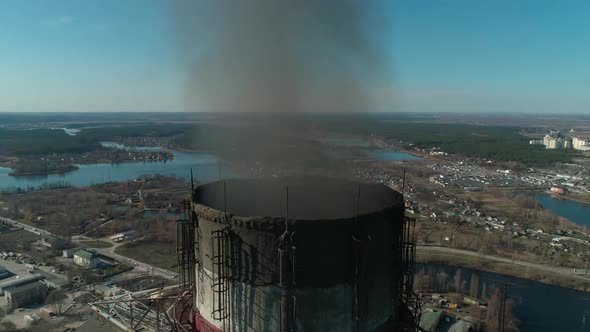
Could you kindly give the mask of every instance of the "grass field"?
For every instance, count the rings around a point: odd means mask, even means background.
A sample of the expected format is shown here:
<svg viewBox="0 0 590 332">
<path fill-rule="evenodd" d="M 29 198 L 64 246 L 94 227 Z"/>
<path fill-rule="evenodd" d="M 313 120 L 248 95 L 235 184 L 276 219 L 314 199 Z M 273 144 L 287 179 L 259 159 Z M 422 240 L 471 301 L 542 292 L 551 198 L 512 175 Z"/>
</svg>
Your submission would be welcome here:
<svg viewBox="0 0 590 332">
<path fill-rule="evenodd" d="M 115 249 L 116 253 L 133 259 L 142 262 L 147 263 L 154 266 L 172 271 L 176 271 L 177 261 L 176 253 L 174 245 L 170 243 L 157 242 L 153 241 L 139 241 L 137 242 L 128 243 L 120 246 Z"/>
<path fill-rule="evenodd" d="M 80 243 L 88 246 L 94 248 L 109 248 L 113 246 L 113 244 L 105 241 L 95 240 L 89 240 L 85 241 L 80 241 Z"/>
<path fill-rule="evenodd" d="M 26 246 L 32 242 L 36 241 L 38 239 L 38 235 L 34 233 L 22 229 L 16 231 L 8 232 L 0 234 L 0 249 L 6 251 L 18 251 Z"/>
</svg>

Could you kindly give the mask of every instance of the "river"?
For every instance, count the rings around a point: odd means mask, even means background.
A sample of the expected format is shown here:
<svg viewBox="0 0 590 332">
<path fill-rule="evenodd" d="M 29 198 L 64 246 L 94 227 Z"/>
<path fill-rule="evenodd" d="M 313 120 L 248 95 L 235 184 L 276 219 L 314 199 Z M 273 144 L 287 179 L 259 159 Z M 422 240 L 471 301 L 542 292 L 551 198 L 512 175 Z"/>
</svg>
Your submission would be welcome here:
<svg viewBox="0 0 590 332">
<path fill-rule="evenodd" d="M 507 276 L 495 273 L 479 271 L 480 291 L 483 287 L 484 282 L 489 292 L 496 282 L 504 282 L 510 284 L 508 291 L 508 296 L 516 301 L 515 314 L 521 322 L 520 332 L 589 331 L 590 331 L 590 294 L 556 286 L 548 285 L 535 281 Z M 448 265 L 436 264 L 418 264 L 416 271 L 426 267 L 436 271 L 444 271 L 449 277 L 451 285 L 457 269 Z M 474 270 L 461 268 L 463 280 L 467 282 L 466 287 L 468 291 L 471 275 Z"/>
<path fill-rule="evenodd" d="M 28 177 L 12 177 L 7 174 L 12 170 L 8 168 L 0 168 L 0 190 L 15 188 L 26 189 L 30 187 L 39 187 L 45 183 L 66 182 L 75 186 L 84 186 L 113 181 L 124 181 L 152 174 L 174 175 L 189 179 L 191 167 L 197 180 L 206 181 L 217 179 L 221 170 L 221 176 L 234 176 L 231 170 L 219 167 L 219 160 L 216 156 L 205 153 L 192 153 L 173 151 L 174 159 L 166 162 L 138 162 L 114 164 L 99 164 L 79 165 L 80 169 L 66 174 Z M 508 294 L 517 301 L 516 314 L 522 322 L 521 331 L 526 332 L 570 331 L 590 331 L 590 299 L 585 293 L 532 281 L 486 272 L 480 272 L 480 281 L 488 283 L 489 290 L 493 280 L 507 282 L 513 285 Z M 590 225 L 590 206 L 578 202 L 555 199 L 548 195 L 536 194 L 535 198 L 546 208 L 579 224 Z M 373 150 L 379 160 L 407 160 L 413 156 L 396 151 Z M 427 266 L 434 269 L 443 269 L 452 278 L 456 268 L 448 266 L 419 264 L 418 269 Z M 104 142 L 103 145 L 124 149 L 149 149 L 149 151 L 157 151 L 161 148 L 148 147 L 142 148 L 131 148 L 111 142 Z M 462 269 L 463 279 L 469 281 L 472 270 Z M 369 148 L 358 142 L 350 143 L 364 149 Z"/>
</svg>

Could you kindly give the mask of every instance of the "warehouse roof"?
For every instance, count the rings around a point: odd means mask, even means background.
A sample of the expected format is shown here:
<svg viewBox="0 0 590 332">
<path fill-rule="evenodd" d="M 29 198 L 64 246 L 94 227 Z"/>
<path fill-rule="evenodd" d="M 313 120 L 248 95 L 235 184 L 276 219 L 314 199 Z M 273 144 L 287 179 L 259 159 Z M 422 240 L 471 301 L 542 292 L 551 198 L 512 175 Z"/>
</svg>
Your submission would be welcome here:
<svg viewBox="0 0 590 332">
<path fill-rule="evenodd" d="M 38 281 L 31 283 L 21 286 L 7 289 L 4 291 L 8 294 L 11 294 L 12 296 L 16 296 L 30 292 L 35 291 L 42 289 L 42 290 L 46 290 L 46 286 L 42 283 Z"/>
<path fill-rule="evenodd" d="M 4 289 L 5 290 L 10 288 L 17 287 L 23 285 L 32 283 L 43 278 L 44 277 L 38 274 L 18 279 L 11 279 L 4 282 L 0 284 L 0 289 Z"/>
<path fill-rule="evenodd" d="M 435 330 L 439 323 L 443 313 L 442 311 L 437 311 L 435 312 L 428 312 L 424 313 L 421 315 L 420 324 L 419 324 L 422 329 L 428 332 L 436 331 Z"/>
<path fill-rule="evenodd" d="M 52 288 L 62 288 L 66 287 L 70 285 L 70 283 L 65 279 L 44 271 L 42 270 L 37 270 L 37 274 L 38 274 L 44 277 L 44 278 L 43 282 Z"/>
</svg>

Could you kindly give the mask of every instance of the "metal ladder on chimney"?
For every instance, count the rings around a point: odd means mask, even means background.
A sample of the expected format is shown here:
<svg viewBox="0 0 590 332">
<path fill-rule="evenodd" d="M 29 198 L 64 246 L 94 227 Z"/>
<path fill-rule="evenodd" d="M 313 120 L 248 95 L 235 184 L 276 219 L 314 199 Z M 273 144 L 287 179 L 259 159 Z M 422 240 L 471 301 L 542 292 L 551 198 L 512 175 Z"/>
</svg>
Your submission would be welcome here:
<svg viewBox="0 0 590 332">
<path fill-rule="evenodd" d="M 212 316 L 215 320 L 222 321 L 224 327 L 228 325 L 227 321 L 230 315 L 230 263 L 229 255 L 230 253 L 230 233 L 229 228 L 225 228 L 212 232 L 212 256 L 213 278 L 212 282 L 213 302 L 213 307 Z"/>
</svg>

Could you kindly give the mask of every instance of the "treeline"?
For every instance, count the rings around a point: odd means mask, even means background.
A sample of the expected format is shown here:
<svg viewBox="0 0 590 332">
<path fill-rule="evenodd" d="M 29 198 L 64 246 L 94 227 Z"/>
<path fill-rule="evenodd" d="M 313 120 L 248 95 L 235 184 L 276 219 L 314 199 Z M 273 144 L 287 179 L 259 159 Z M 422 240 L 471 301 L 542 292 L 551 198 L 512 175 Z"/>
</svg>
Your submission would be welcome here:
<svg viewBox="0 0 590 332">
<path fill-rule="evenodd" d="M 49 162 L 45 160 L 31 159 L 19 159 L 16 163 L 13 171 L 8 175 L 17 176 L 39 175 L 58 174 L 69 172 L 78 169 L 78 167 L 73 165 L 68 165 L 60 164 L 53 162 Z"/>
<path fill-rule="evenodd" d="M 406 147 L 431 148 L 437 147 L 448 153 L 464 155 L 470 157 L 492 159 L 498 161 L 514 161 L 529 166 L 549 166 L 559 162 L 564 163 L 571 162 L 574 157 L 578 156 L 577 151 L 567 150 L 547 150 L 541 146 L 529 145 L 529 138 L 520 134 L 521 128 L 501 126 L 487 126 L 446 123 L 422 123 L 416 117 L 368 114 L 343 114 L 336 117 L 331 118 L 326 115 L 318 115 L 312 118 L 318 127 L 327 130 L 365 136 L 375 135 L 380 136 Z"/>
<path fill-rule="evenodd" d="M 301 165 L 308 167 L 325 167 L 327 163 L 334 163 L 333 158 L 326 154 L 322 145 L 304 137 L 309 132 L 330 132 L 368 137 L 372 135 L 379 136 L 406 147 L 431 148 L 437 147 L 446 152 L 471 157 L 491 159 L 498 161 L 512 161 L 528 166 L 548 166 L 558 163 L 567 163 L 578 155 L 575 151 L 557 150 L 546 150 L 542 147 L 528 145 L 528 138 L 520 135 L 520 127 L 485 126 L 445 123 L 425 123 L 419 121 L 436 121 L 431 117 L 425 119 L 412 115 L 400 115 L 365 113 L 349 114 L 287 114 L 245 114 L 219 115 L 219 120 L 227 120 L 223 125 L 211 124 L 161 124 L 148 121 L 138 124 L 85 128 L 77 136 L 70 136 L 61 130 L 40 129 L 36 130 L 14 130 L 0 129 L 0 154 L 17 156 L 52 153 L 67 153 L 86 152 L 99 147 L 99 142 L 117 137 L 176 137 L 174 143 L 176 147 L 212 151 L 222 156 L 248 161 L 277 161 L 294 166 Z M 78 124 L 82 127 L 88 124 Z"/>
<path fill-rule="evenodd" d="M 207 125 L 195 126 L 177 136 L 174 142 L 178 147 L 199 150 L 212 150 L 226 158 L 231 157 L 243 160 L 266 160 L 281 161 L 309 166 L 324 164 L 329 161 L 321 145 L 301 135 L 311 129 L 352 135 L 369 136 L 376 135 L 407 148 L 438 148 L 448 153 L 505 162 L 514 162 L 531 167 L 544 167 L 559 163 L 571 162 L 579 153 L 569 150 L 547 150 L 541 146 L 529 145 L 529 139 L 520 134 L 520 128 L 497 126 L 485 126 L 458 124 L 409 122 L 406 118 L 394 120 L 369 114 L 342 114 L 329 116 L 323 115 L 302 115 L 298 116 L 278 114 L 272 122 L 264 118 L 247 126 Z M 282 128 L 276 124 L 283 124 Z"/>
<path fill-rule="evenodd" d="M 47 182 L 42 184 L 38 186 L 27 186 L 26 188 L 16 187 L 10 187 L 4 188 L 0 190 L 0 194 L 17 194 L 37 191 L 48 190 L 60 189 L 69 188 L 73 186 L 65 181 L 58 181 L 49 183 Z"/>
<path fill-rule="evenodd" d="M 516 304 L 513 299 L 505 298 L 504 317 L 504 324 L 503 328 L 499 326 L 500 318 L 502 311 L 501 303 L 503 298 L 507 297 L 506 290 L 499 287 L 495 282 L 487 283 L 481 279 L 478 270 L 471 273 L 469 282 L 464 279 L 464 275 L 461 269 L 456 269 L 455 273 L 452 277 L 443 269 L 422 268 L 416 274 L 414 280 L 414 290 L 419 291 L 432 292 L 451 293 L 450 298 L 452 302 L 463 305 L 463 298 L 466 295 L 479 300 L 487 304 L 485 310 L 480 306 L 475 307 L 473 314 L 477 320 L 475 331 L 510 331 L 515 332 L 520 331 L 518 327 L 520 323 L 515 314 L 515 310 Z"/>
<path fill-rule="evenodd" d="M 0 154 L 14 156 L 39 155 L 45 155 L 51 153 L 80 153 L 87 152 L 100 147 L 100 143 L 96 140 L 85 137 L 71 136 L 67 134 L 62 130 L 51 129 L 16 130 L 6 129 L 0 129 Z"/>
<path fill-rule="evenodd" d="M 195 126 L 186 124 L 143 124 L 141 125 L 111 126 L 105 127 L 88 128 L 81 131 L 77 136 L 97 141 L 110 139 L 114 137 L 166 137 L 173 136 L 188 132 L 194 129 Z"/>
<path fill-rule="evenodd" d="M 152 124 L 148 125 L 137 125 L 91 128 L 82 130 L 78 135 L 74 136 L 69 135 L 60 129 L 42 129 L 24 130 L 0 129 L 0 155 L 19 156 L 44 155 L 55 153 L 82 153 L 92 151 L 101 148 L 100 141 L 107 140 L 117 137 L 166 137 L 173 136 L 192 131 L 195 126 L 189 125 L 165 125 Z"/>
</svg>

